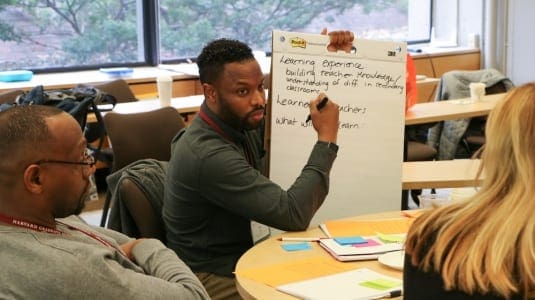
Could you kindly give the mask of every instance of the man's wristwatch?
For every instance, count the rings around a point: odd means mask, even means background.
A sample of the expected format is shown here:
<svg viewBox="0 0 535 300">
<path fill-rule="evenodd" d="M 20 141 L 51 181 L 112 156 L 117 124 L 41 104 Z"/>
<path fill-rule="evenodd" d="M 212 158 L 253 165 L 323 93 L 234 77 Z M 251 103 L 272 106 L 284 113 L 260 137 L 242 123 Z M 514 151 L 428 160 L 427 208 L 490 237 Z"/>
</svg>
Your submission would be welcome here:
<svg viewBox="0 0 535 300">
<path fill-rule="evenodd" d="M 336 153 L 338 152 L 339 146 L 336 144 L 332 142 L 329 142 L 319 141 L 316 143 L 325 145 Z"/>
</svg>

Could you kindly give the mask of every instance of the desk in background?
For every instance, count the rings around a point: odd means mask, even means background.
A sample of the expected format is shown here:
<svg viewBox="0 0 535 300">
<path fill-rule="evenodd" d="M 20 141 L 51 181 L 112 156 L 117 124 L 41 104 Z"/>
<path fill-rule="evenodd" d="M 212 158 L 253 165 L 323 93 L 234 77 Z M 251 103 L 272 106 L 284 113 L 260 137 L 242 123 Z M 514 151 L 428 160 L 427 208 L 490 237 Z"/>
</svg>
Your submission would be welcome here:
<svg viewBox="0 0 535 300">
<path fill-rule="evenodd" d="M 454 159 L 456 160 L 428 161 L 403 162 L 402 171 L 402 190 L 417 189 L 446 188 L 475 187 L 479 186 L 484 178 L 484 173 L 477 181 L 476 178 L 477 171 L 481 163 L 479 159 Z"/>
<path fill-rule="evenodd" d="M 46 89 L 60 89 L 71 88 L 79 84 L 89 85 L 102 83 L 121 78 L 127 81 L 134 94 L 138 97 L 147 94 L 153 94 L 157 92 L 156 85 L 156 77 L 163 75 L 167 75 L 173 77 L 173 97 L 187 96 L 201 94 L 202 90 L 197 76 L 176 71 L 169 70 L 156 67 L 135 67 L 131 76 L 116 77 L 112 77 L 97 70 L 55 73 L 35 74 L 31 81 L 13 82 L 0 82 L 0 93 L 6 91 L 17 89 L 28 90 L 36 86 L 41 85 Z"/>
<path fill-rule="evenodd" d="M 475 179 L 478 163 L 473 163 L 469 160 L 455 160 L 447 161 L 404 162 L 402 172 L 402 188 L 405 192 L 410 189 L 439 188 L 451 188 L 475 186 L 481 184 L 481 179 L 476 183 Z M 415 104 L 406 114 L 406 125 L 413 125 L 462 118 L 487 115 L 499 100 L 503 99 L 505 94 L 486 95 L 483 101 L 467 104 L 459 104 L 459 100 L 454 100 Z M 114 112 L 123 113 L 135 113 L 157 109 L 161 107 L 158 99 L 142 100 L 136 102 L 120 103 L 114 108 Z M 204 99 L 203 95 L 173 98 L 171 104 L 182 114 L 197 113 Z M 89 114 L 87 122 L 96 122 L 95 115 Z M 409 202 L 402 199 L 402 203 Z"/>
<path fill-rule="evenodd" d="M 431 162 L 414 162 L 410 164 L 404 163 L 403 168 L 404 172 L 401 205 L 401 209 L 407 209 L 409 200 L 408 189 L 436 188 L 451 187 L 459 187 L 474 186 L 481 182 L 475 182 L 475 172 L 470 173 L 458 162 Z M 461 104 L 468 99 L 461 99 L 423 103 L 417 103 L 408 110 L 405 116 L 405 126 L 433 123 L 450 120 L 483 116 L 487 115 L 506 94 L 485 95 L 482 100 L 465 104 Z M 407 151 L 407 139 L 405 139 L 404 151 Z M 414 177 L 405 177 L 412 173 L 419 176 Z M 425 178 L 429 175 L 429 181 Z M 443 174 L 436 172 L 447 172 Z M 467 174 L 473 175 L 471 178 Z"/>
<path fill-rule="evenodd" d="M 241 296 L 245 299 L 296 299 L 296 298 L 284 293 L 276 291 L 275 288 L 239 275 L 239 271 L 286 262 L 312 257 L 320 255 L 334 259 L 316 243 L 312 243 L 312 250 L 288 252 L 280 248 L 281 242 L 276 239 L 281 236 L 275 236 L 256 245 L 247 251 L 239 260 L 236 266 L 236 276 L 237 288 Z M 355 269 L 364 267 L 388 276 L 402 278 L 402 272 L 385 266 L 381 264 L 376 260 L 369 261 L 339 262 L 336 263 L 350 265 Z M 401 212 L 397 211 L 395 212 L 389 212 L 372 214 L 355 217 L 349 219 L 362 220 L 372 220 L 402 217 Z M 312 228 L 303 232 L 282 233 L 282 236 L 317 237 L 326 237 L 319 228 Z"/>
<path fill-rule="evenodd" d="M 418 103 L 429 102 L 434 100 L 437 87 L 441 76 L 446 72 L 454 70 L 477 70 L 481 69 L 481 54 L 479 49 L 458 47 L 449 49 L 445 48 L 420 47 L 418 53 L 411 53 L 416 71 L 417 75 L 426 75 L 428 80 L 417 82 L 418 90 Z M 415 48 L 414 45 L 409 48 Z"/>
<path fill-rule="evenodd" d="M 500 94 L 490 95 L 484 96 L 483 100 L 468 104 L 460 104 L 458 100 L 453 100 L 424 103 L 419 103 L 410 108 L 405 117 L 405 125 L 414 125 L 449 120 L 487 115 L 500 99 L 504 99 L 505 93 Z M 151 100 L 141 100 L 136 102 L 118 103 L 113 111 L 120 113 L 134 113 L 153 110 L 162 107 L 156 98 Z M 173 98 L 171 105 L 176 108 L 181 114 L 194 113 L 198 112 L 199 108 L 203 101 L 204 95 L 198 95 L 194 96 Z M 95 122 L 96 120 L 94 116 L 88 115 L 88 122 Z"/>
<path fill-rule="evenodd" d="M 479 160 L 451 160 L 449 161 L 436 161 L 404 162 L 402 174 L 402 189 L 449 188 L 475 186 L 481 183 L 481 180 L 475 181 L 476 172 L 479 165 Z M 455 100 L 435 102 L 415 105 L 407 114 L 406 123 L 417 124 L 440 120 L 455 119 L 461 116 L 478 116 L 487 114 L 499 100 L 503 98 L 504 94 L 485 96 L 485 101 L 469 104 L 457 104 L 451 102 Z M 119 113 L 135 113 L 153 110 L 161 107 L 158 99 L 142 100 L 135 102 L 121 103 L 117 104 L 113 111 Z M 202 95 L 196 96 L 173 98 L 171 104 L 182 114 L 197 113 L 204 99 Z M 88 122 L 96 122 L 95 116 L 91 114 L 88 117 Z"/>
<path fill-rule="evenodd" d="M 463 99 L 450 100 L 424 103 L 417 103 L 408 110 L 405 116 L 405 125 L 413 125 L 438 122 L 441 121 L 475 117 L 488 115 L 491 109 L 507 94 L 502 93 L 501 94 L 485 95 L 481 101 L 474 102 L 467 104 L 461 104 Z"/>
<path fill-rule="evenodd" d="M 152 99 L 150 100 L 141 100 L 133 102 L 118 103 L 113 110 L 113 112 L 125 114 L 132 113 L 137 113 L 150 111 L 158 109 L 162 107 L 158 99 Z M 198 112 L 202 103 L 204 100 L 204 95 L 195 95 L 197 96 L 180 97 L 171 99 L 171 106 L 176 108 L 180 114 L 193 114 Z M 89 114 L 87 118 L 87 122 L 96 122 L 96 118 L 93 114 Z M 103 115 L 108 112 L 102 112 Z"/>
<path fill-rule="evenodd" d="M 419 80 L 416 81 L 417 88 L 418 92 L 418 99 L 417 103 L 421 103 L 430 102 L 434 101 L 435 96 L 437 87 L 441 79 L 437 78 L 427 77 L 427 78 Z"/>
<path fill-rule="evenodd" d="M 118 103 L 113 110 L 114 112 L 126 114 L 131 113 L 135 113 L 148 111 L 157 109 L 161 107 L 160 103 L 158 99 L 153 99 L 149 100 L 142 100 L 134 102 Z M 171 106 L 176 108 L 178 112 L 182 114 L 195 113 L 199 111 L 200 107 L 204 100 L 204 95 L 195 95 L 197 96 L 180 97 L 171 99 Z"/>
</svg>

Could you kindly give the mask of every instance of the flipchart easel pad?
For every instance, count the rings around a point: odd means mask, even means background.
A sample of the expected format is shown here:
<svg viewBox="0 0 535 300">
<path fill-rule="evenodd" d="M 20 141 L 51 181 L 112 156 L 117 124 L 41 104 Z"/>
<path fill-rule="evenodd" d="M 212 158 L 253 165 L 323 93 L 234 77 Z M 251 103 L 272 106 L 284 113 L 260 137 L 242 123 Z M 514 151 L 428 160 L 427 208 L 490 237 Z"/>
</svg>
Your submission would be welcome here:
<svg viewBox="0 0 535 300">
<path fill-rule="evenodd" d="M 400 209 L 403 148 L 405 92 L 406 43 L 357 39 L 353 42 L 356 53 L 330 52 L 326 49 L 330 38 L 325 35 L 278 31 L 273 31 L 272 75 L 269 114 L 269 177 L 287 190 L 301 172 L 317 139 L 317 134 L 310 123 L 305 122 L 309 112 L 309 101 L 323 91 L 340 106 L 340 123 L 337 143 L 340 147 L 330 175 L 329 195 L 310 224 L 318 224 L 322 221 L 368 213 Z"/>
</svg>

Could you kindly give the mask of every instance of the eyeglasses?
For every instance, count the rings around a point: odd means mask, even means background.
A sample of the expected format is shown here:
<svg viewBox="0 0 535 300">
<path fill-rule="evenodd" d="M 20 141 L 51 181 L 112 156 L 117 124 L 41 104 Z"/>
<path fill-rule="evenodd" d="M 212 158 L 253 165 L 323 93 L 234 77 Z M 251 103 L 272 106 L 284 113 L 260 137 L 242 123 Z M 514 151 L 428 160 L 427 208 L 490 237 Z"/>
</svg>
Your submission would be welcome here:
<svg viewBox="0 0 535 300">
<path fill-rule="evenodd" d="M 48 163 L 65 164 L 76 165 L 80 165 L 92 167 L 96 164 L 94 157 L 91 155 L 91 151 L 89 149 L 85 149 L 84 154 L 84 159 L 85 160 L 76 162 L 76 161 L 53 160 L 49 160 L 45 159 L 44 160 L 40 160 L 34 163 L 38 165 Z"/>
</svg>

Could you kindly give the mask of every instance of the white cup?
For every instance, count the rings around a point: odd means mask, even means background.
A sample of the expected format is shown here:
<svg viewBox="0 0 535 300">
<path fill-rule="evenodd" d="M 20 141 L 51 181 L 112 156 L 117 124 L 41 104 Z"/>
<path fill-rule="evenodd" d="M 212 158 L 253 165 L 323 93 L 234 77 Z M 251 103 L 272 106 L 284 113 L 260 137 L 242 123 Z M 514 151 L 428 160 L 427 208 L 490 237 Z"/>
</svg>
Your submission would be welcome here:
<svg viewBox="0 0 535 300">
<path fill-rule="evenodd" d="M 480 41 L 479 34 L 470 34 L 468 37 L 468 45 L 471 49 L 472 48 L 478 49 L 479 47 Z"/>
<path fill-rule="evenodd" d="M 451 198 L 446 196 L 442 196 L 435 194 L 423 194 L 418 196 L 419 201 L 420 203 L 419 207 L 422 208 L 431 208 L 436 206 L 440 206 L 447 205 L 451 203 Z"/>
<path fill-rule="evenodd" d="M 462 201 L 468 199 L 473 196 L 477 193 L 477 188 L 473 187 L 466 187 L 462 188 L 455 188 L 451 189 L 450 197 L 452 202 L 457 202 Z"/>
<path fill-rule="evenodd" d="M 157 77 L 157 83 L 158 97 L 160 101 L 160 105 L 163 107 L 172 105 L 171 104 L 172 90 L 173 79 L 169 76 L 161 76 Z"/>
<path fill-rule="evenodd" d="M 484 83 L 476 82 L 475 83 L 471 83 L 469 84 L 470 92 L 470 97 L 472 101 L 480 101 L 482 100 L 484 95 L 485 95 L 485 89 L 486 85 Z"/>
</svg>

